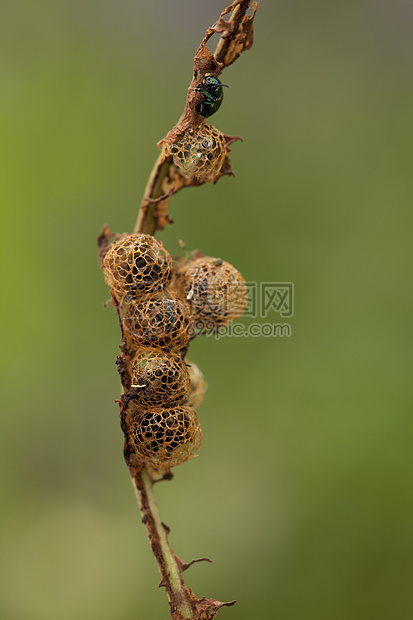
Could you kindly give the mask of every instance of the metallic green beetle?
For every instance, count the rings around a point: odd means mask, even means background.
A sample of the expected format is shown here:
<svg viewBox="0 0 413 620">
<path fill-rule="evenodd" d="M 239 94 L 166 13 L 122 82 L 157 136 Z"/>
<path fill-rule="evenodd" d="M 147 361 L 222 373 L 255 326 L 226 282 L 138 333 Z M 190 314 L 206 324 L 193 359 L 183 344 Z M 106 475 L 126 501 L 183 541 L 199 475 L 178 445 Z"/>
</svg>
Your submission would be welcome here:
<svg viewBox="0 0 413 620">
<path fill-rule="evenodd" d="M 223 99 L 223 87 L 228 87 L 228 85 L 222 84 L 217 77 L 207 74 L 201 83 L 195 90 L 202 93 L 204 99 L 198 106 L 197 110 L 200 115 L 206 118 L 214 114 L 221 106 Z"/>
</svg>

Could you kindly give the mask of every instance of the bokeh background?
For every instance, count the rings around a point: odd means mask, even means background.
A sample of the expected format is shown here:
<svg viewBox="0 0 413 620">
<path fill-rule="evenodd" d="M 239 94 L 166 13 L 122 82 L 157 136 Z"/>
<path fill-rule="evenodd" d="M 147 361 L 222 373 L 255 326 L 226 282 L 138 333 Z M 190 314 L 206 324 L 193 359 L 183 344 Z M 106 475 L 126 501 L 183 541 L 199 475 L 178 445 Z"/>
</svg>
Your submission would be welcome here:
<svg viewBox="0 0 413 620">
<path fill-rule="evenodd" d="M 229 619 L 408 620 L 413 615 L 412 380 L 412 313 L 413 5 L 403 0 L 361 0 L 344 2 L 264 1 L 258 6 L 254 47 L 223 74 L 230 86 L 221 109 L 212 120 L 223 131 L 245 137 L 231 149 L 236 178 L 224 178 L 216 185 L 184 190 L 170 201 L 175 224 L 159 235 L 172 254 L 181 253 L 178 241 L 231 261 L 250 282 L 295 282 L 295 309 L 291 338 L 202 338 L 191 345 L 190 357 L 202 368 L 210 388 L 200 413 L 205 439 L 199 457 L 176 469 L 174 481 L 156 486 L 162 518 L 171 528 L 170 542 L 184 560 L 209 555 L 215 563 L 194 565 L 185 577 L 197 595 L 238 601 L 235 608 L 221 610 L 220 617 Z M 0 77 L 2 259 L 1 574 L 0 617 L 5 620 L 143 620 L 170 617 L 123 459 L 116 399 L 121 391 L 115 366 L 119 335 L 113 308 L 102 306 L 109 296 L 96 257 L 96 237 L 105 221 L 117 232 L 132 230 L 143 189 L 158 152 L 155 144 L 180 117 L 190 79 L 193 55 L 204 33 L 225 5 L 222 1 L 24 0 L 2 7 Z"/>
</svg>

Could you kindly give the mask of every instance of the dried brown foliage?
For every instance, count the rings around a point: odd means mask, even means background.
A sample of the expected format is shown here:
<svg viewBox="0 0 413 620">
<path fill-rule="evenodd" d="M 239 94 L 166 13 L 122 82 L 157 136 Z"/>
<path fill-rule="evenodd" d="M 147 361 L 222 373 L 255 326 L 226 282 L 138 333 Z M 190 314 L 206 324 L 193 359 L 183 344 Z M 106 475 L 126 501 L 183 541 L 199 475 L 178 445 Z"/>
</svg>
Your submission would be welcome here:
<svg viewBox="0 0 413 620">
<path fill-rule="evenodd" d="M 172 145 L 179 142 L 186 133 L 191 132 L 196 135 L 203 132 L 204 118 L 197 112 L 202 96 L 197 89 L 208 73 L 218 77 L 225 68 L 234 62 L 242 52 L 250 49 L 253 42 L 253 22 L 257 8 L 257 2 L 252 2 L 253 10 L 252 15 L 245 14 L 251 4 L 250 0 L 234 0 L 221 14 L 215 25 L 208 29 L 194 57 L 193 77 L 187 92 L 187 97 L 184 111 L 179 121 L 157 145 Z M 168 154 L 168 148 L 164 148 L 155 165 L 145 190 L 134 232 L 146 232 L 152 234 L 162 229 L 172 221 L 168 214 L 169 198 L 185 186 L 195 186 L 211 181 L 215 183 L 224 175 L 234 175 L 229 157 L 231 143 L 242 138 L 223 134 L 224 142 L 220 167 L 205 179 L 194 175 L 188 176 L 174 163 L 172 155 Z M 206 44 L 215 33 L 222 35 L 214 54 L 211 53 Z M 229 20 L 224 18 L 230 14 Z"/>
</svg>

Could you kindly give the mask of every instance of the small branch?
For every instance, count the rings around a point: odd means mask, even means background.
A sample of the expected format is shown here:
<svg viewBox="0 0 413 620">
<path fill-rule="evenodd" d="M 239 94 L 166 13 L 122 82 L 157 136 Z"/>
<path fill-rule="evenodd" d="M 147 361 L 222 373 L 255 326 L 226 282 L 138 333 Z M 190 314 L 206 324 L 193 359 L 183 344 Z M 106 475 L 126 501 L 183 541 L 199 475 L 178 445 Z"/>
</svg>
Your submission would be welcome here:
<svg viewBox="0 0 413 620">
<path fill-rule="evenodd" d="M 189 590 L 185 587 L 182 577 L 182 567 L 183 563 L 170 548 L 165 527 L 161 521 L 157 504 L 153 492 L 153 480 L 147 469 L 143 469 L 142 471 L 133 475 L 132 480 L 142 516 L 142 520 L 145 525 L 153 553 L 155 557 L 162 580 L 160 585 L 165 587 L 169 599 L 171 615 L 174 620 L 189 619 L 193 617 L 193 613 Z"/>
<path fill-rule="evenodd" d="M 224 602 L 206 598 L 198 599 L 191 590 L 185 586 L 182 576 L 183 571 L 195 563 L 202 561 L 212 562 L 208 557 L 190 561 L 187 565 L 174 553 L 169 544 L 168 539 L 169 528 L 162 523 L 157 504 L 153 492 L 153 485 L 155 481 L 146 467 L 139 472 L 131 470 L 131 476 L 142 517 L 142 521 L 145 525 L 153 553 L 156 559 L 161 578 L 160 586 L 165 587 L 169 601 L 172 620 L 213 620 L 221 607 L 234 605 L 236 601 Z"/>
<path fill-rule="evenodd" d="M 212 563 L 212 561 L 210 558 L 204 557 L 202 558 L 198 558 L 193 560 L 188 563 L 183 565 L 182 570 L 182 571 L 186 571 L 189 568 L 196 563 L 205 562 Z"/>
<path fill-rule="evenodd" d="M 171 162 L 167 160 L 163 161 L 162 154 L 160 154 L 149 177 L 145 190 L 134 231 L 135 233 L 140 232 L 151 234 L 156 230 L 156 220 L 155 216 L 156 212 L 162 205 L 152 202 L 167 192 L 163 191 L 163 185 L 168 173 Z M 169 196 L 163 202 L 168 202 Z"/>
<path fill-rule="evenodd" d="M 216 61 L 222 63 L 225 67 L 230 65 L 238 58 L 242 51 L 249 49 L 252 45 L 253 41 L 253 33 L 252 26 L 257 8 L 257 2 L 253 2 L 253 14 L 247 17 L 246 13 L 250 4 L 250 0 L 241 0 L 241 2 L 234 2 L 222 12 L 220 18 L 212 31 L 223 33 L 217 45 L 214 55 Z M 232 11 L 232 14 L 228 21 L 224 20 L 224 15 Z"/>
</svg>

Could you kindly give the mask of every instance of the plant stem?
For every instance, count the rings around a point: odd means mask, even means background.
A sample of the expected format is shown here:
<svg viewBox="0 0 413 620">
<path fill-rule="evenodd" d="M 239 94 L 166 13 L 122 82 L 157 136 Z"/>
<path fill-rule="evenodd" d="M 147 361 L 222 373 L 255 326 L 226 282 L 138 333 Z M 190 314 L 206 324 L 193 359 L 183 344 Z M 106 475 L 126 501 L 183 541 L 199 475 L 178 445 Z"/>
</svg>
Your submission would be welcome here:
<svg viewBox="0 0 413 620">
<path fill-rule="evenodd" d="M 134 233 L 142 233 L 153 234 L 156 230 L 155 210 L 159 208 L 160 205 L 148 202 L 151 200 L 159 198 L 165 193 L 162 186 L 168 174 L 171 162 L 167 160 L 161 163 L 162 157 L 160 153 L 150 175 L 145 189 L 134 230 Z"/>
<path fill-rule="evenodd" d="M 182 566 L 179 565 L 177 557 L 170 547 L 167 536 L 167 529 L 161 521 L 157 504 L 153 491 L 153 479 L 146 468 L 132 476 L 132 480 L 142 516 L 156 561 L 162 578 L 161 585 L 166 588 L 172 613 L 177 612 L 185 619 L 191 619 L 193 615 L 192 606 L 188 597 L 189 592 L 185 586 L 182 577 Z"/>
<path fill-rule="evenodd" d="M 153 487 L 155 479 L 150 469 L 146 468 L 141 469 L 142 465 L 137 459 L 129 435 L 129 423 L 127 411 L 131 386 L 129 367 L 130 360 L 125 341 L 123 336 L 122 355 L 119 359 L 118 367 L 124 390 L 124 394 L 120 403 L 122 429 L 125 434 L 125 458 L 129 467 L 142 518 L 161 577 L 160 586 L 166 587 L 172 620 L 211 620 L 216 617 L 220 608 L 224 606 L 233 606 L 235 600 L 224 603 L 213 599 L 197 598 L 192 591 L 185 586 L 182 576 L 183 571 L 196 561 L 185 564 L 172 550 L 168 541 L 168 528 L 162 523 L 153 491 Z M 253 2 L 253 16 L 247 17 L 246 13 L 251 0 L 233 0 L 230 6 L 223 10 L 215 28 L 210 27 L 194 58 L 194 75 L 192 85 L 199 77 L 199 68 L 206 59 L 210 57 L 214 71 L 219 71 L 233 63 L 244 50 L 250 49 L 252 42 L 252 24 L 258 3 Z M 167 213 L 169 197 L 183 187 L 191 185 L 200 185 L 202 181 L 189 179 L 179 173 L 172 160 L 172 156 L 161 153 L 158 158 L 148 180 L 140 207 L 135 227 L 133 233 L 145 233 L 153 235 L 171 221 Z M 213 57 L 205 45 L 214 32 L 222 34 Z M 182 119 L 188 106 L 193 118 L 197 119 L 196 100 L 190 86 L 187 102 Z M 110 231 L 106 230 L 101 236 L 102 247 L 107 247 Z M 222 174 L 233 174 L 229 161 L 225 159 Z M 234 138 L 225 135 L 227 149 Z M 118 305 L 115 299 L 114 304 L 117 310 L 122 330 L 122 323 Z M 230 18 L 226 21 L 223 17 L 231 12 Z M 206 51 L 209 56 L 202 55 Z M 204 64 L 204 72 L 208 70 Z"/>
<path fill-rule="evenodd" d="M 251 3 L 251 0 L 240 0 L 242 1 L 233 8 L 230 18 L 227 21 L 227 32 L 225 37 L 221 36 L 216 47 L 214 54 L 215 59 L 219 62 L 225 63 L 225 58 L 230 48 L 233 41 L 232 39 L 231 32 L 237 33 L 241 23 Z M 228 7 L 229 10 L 232 7 Z"/>
</svg>

